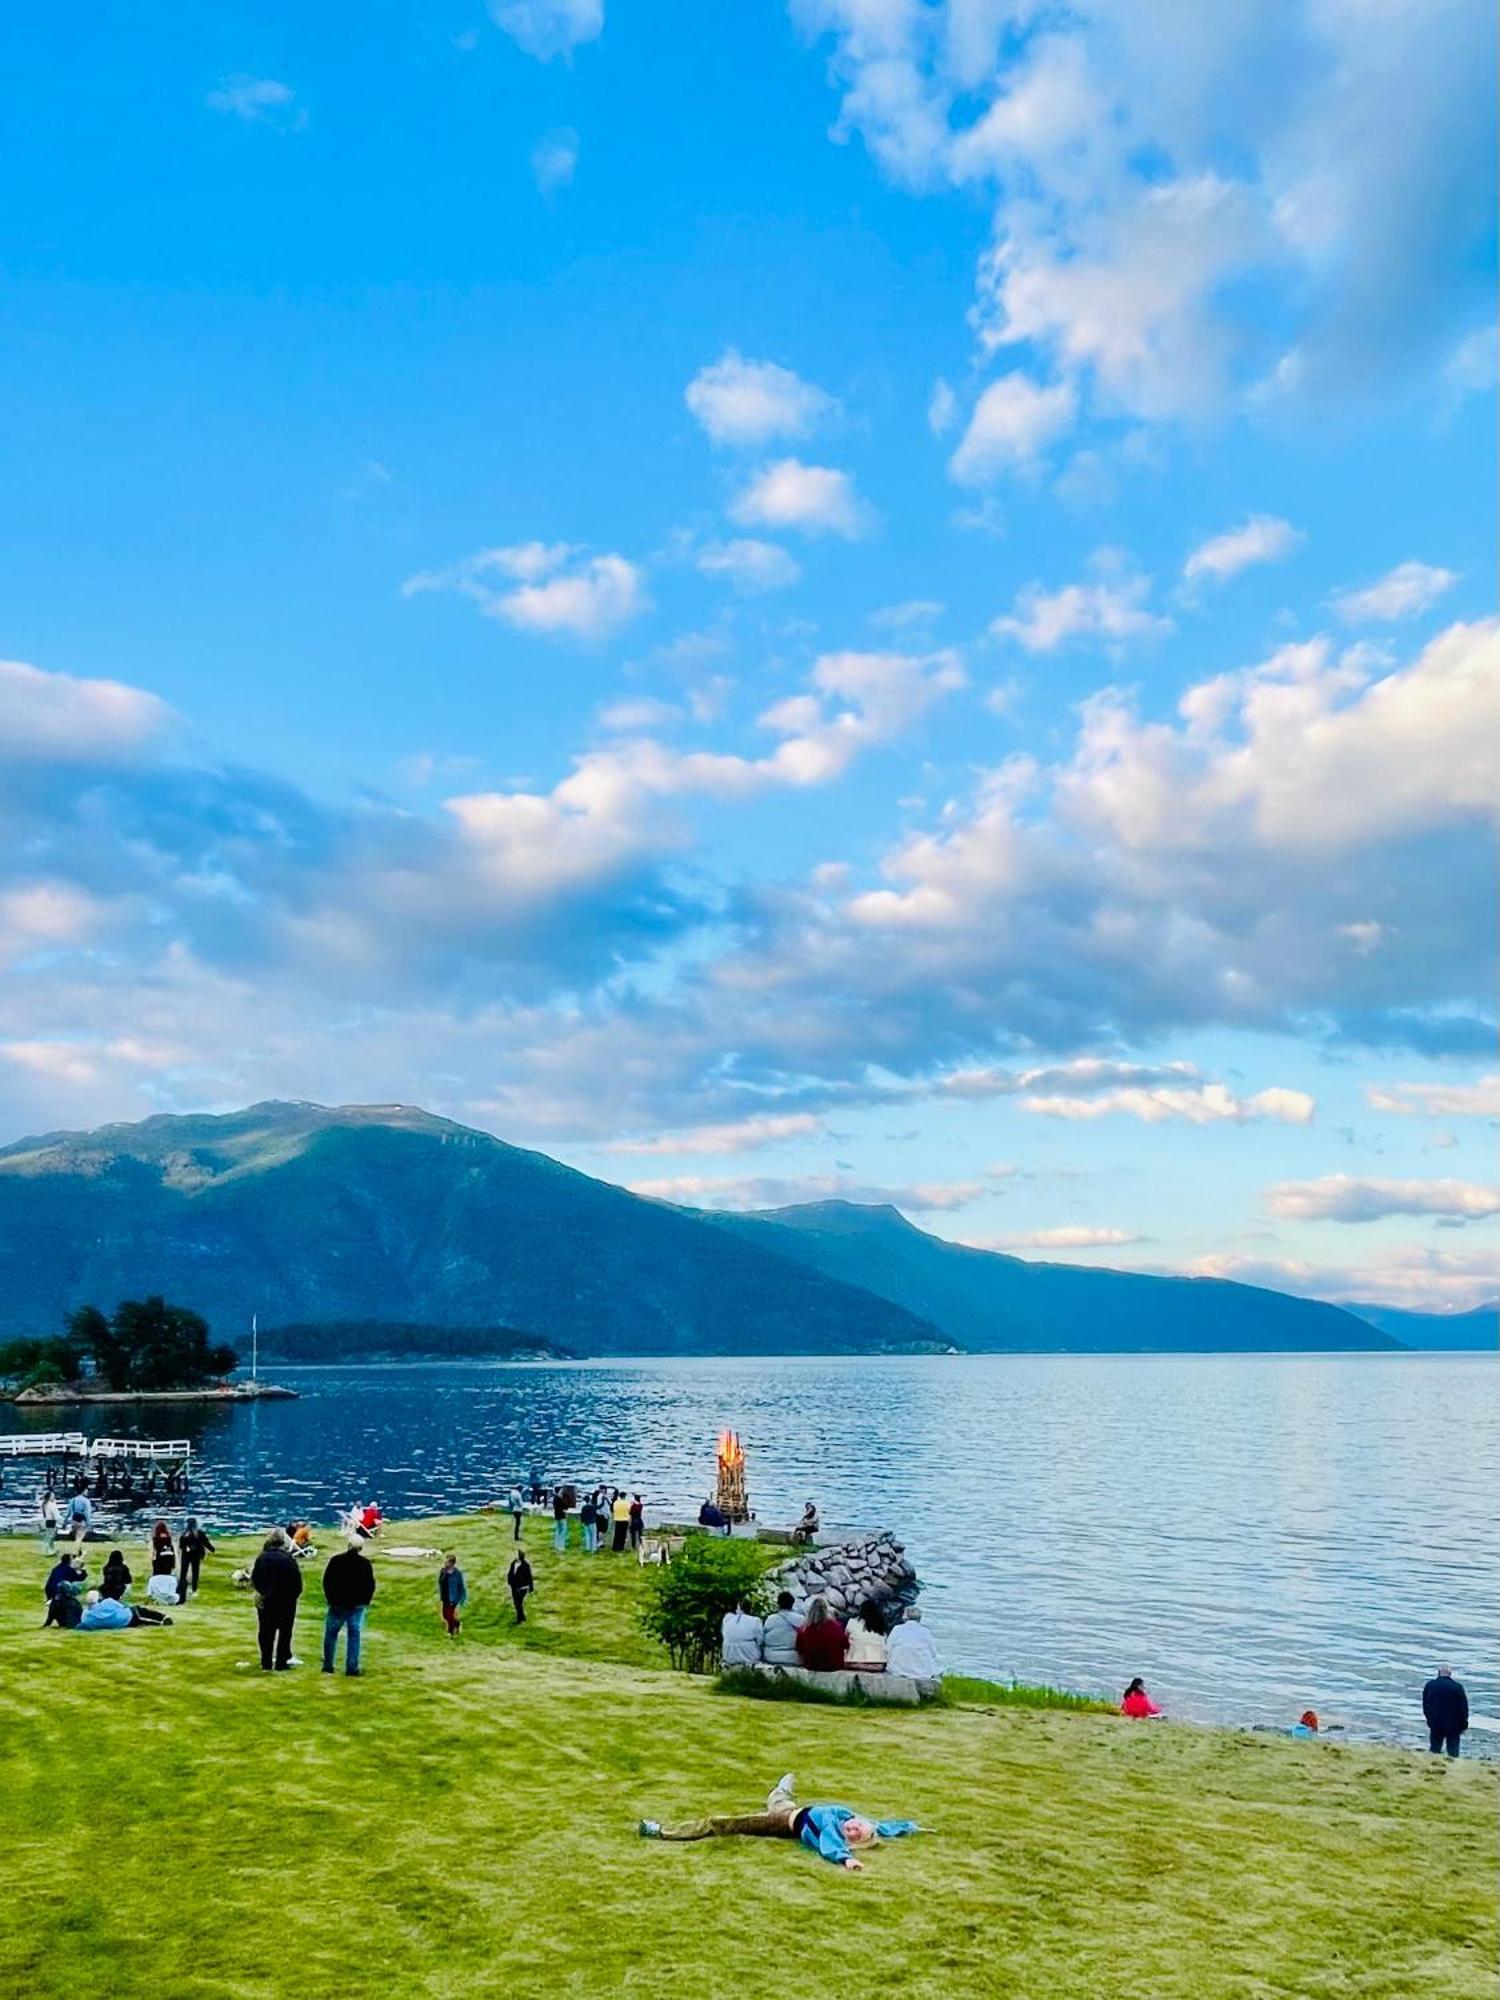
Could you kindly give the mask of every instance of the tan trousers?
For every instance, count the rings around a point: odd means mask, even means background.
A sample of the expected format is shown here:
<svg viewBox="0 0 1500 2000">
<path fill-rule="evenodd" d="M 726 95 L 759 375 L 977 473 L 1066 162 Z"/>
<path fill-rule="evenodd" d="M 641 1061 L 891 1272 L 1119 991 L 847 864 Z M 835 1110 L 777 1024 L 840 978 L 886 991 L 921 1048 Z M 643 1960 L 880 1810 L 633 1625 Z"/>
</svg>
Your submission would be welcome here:
<svg viewBox="0 0 1500 2000">
<path fill-rule="evenodd" d="M 785 1808 L 735 1816 L 712 1816 L 661 1826 L 662 1840 L 689 1841 L 718 1837 L 747 1836 L 792 1837 L 797 1807 Z"/>
</svg>

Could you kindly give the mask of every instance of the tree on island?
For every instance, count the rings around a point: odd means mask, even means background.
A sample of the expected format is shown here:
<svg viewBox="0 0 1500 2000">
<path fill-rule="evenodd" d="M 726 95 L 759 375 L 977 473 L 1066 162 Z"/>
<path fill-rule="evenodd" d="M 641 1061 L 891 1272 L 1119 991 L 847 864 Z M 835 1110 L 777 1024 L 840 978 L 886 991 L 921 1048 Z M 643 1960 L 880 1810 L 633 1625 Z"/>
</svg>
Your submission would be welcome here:
<svg viewBox="0 0 1500 2000">
<path fill-rule="evenodd" d="M 69 1316 L 65 1339 L 89 1356 L 95 1372 L 111 1390 L 153 1391 L 197 1387 L 228 1374 L 237 1364 L 237 1353 L 231 1345 L 211 1343 L 208 1322 L 188 1308 L 171 1305 L 159 1294 L 140 1301 L 123 1300 L 109 1319 L 95 1305 L 80 1307 Z"/>
</svg>

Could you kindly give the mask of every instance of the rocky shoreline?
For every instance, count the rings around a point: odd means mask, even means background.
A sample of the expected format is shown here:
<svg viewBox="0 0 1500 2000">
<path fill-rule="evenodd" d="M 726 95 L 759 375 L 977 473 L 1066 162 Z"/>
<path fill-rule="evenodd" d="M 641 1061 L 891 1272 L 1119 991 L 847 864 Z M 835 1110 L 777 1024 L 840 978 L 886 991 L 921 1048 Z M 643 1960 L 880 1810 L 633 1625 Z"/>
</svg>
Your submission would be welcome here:
<svg viewBox="0 0 1500 2000">
<path fill-rule="evenodd" d="M 822 1596 L 836 1614 L 851 1614 L 868 1600 L 891 1606 L 913 1602 L 920 1589 L 916 1570 L 905 1554 L 905 1546 L 888 1530 L 830 1545 L 809 1547 L 772 1568 L 766 1579 L 773 1589 L 790 1591 L 799 1612 L 813 1597 Z"/>
<path fill-rule="evenodd" d="M 255 1383 L 244 1383 L 225 1386 L 153 1391 L 110 1391 L 88 1390 L 65 1386 L 28 1389 L 0 1394 L 0 1401 L 27 1408 L 68 1407 L 90 1404 L 133 1405 L 231 1403 L 298 1399 L 300 1392 L 280 1385 Z"/>
</svg>

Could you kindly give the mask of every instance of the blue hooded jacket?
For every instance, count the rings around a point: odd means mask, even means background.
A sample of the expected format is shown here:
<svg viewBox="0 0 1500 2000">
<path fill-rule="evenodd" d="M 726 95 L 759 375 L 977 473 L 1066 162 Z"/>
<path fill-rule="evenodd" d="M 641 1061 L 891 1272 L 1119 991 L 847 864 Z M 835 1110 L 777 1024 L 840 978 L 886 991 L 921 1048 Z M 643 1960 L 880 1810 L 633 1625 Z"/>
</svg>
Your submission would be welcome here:
<svg viewBox="0 0 1500 2000">
<path fill-rule="evenodd" d="M 852 1851 L 843 1836 L 842 1827 L 852 1818 L 863 1817 L 847 1806 L 835 1803 L 824 1803 L 807 1807 L 800 1835 L 800 1840 L 830 1862 L 841 1864 L 852 1857 Z M 920 1831 L 918 1824 L 912 1820 L 895 1819 L 872 1822 L 882 1839 L 898 1838 Z"/>
</svg>

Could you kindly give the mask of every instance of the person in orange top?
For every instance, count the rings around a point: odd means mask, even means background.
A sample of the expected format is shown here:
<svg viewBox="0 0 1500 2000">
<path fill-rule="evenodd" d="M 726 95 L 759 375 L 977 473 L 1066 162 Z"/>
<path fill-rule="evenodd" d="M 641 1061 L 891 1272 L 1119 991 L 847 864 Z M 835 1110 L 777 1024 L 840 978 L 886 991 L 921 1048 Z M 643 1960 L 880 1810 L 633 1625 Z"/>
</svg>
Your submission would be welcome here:
<svg viewBox="0 0 1500 2000">
<path fill-rule="evenodd" d="M 1121 1700 L 1121 1711 L 1125 1716 L 1137 1719 L 1144 1719 L 1160 1716 L 1162 1711 L 1147 1694 L 1142 1677 L 1137 1676 L 1131 1680 Z"/>
</svg>

